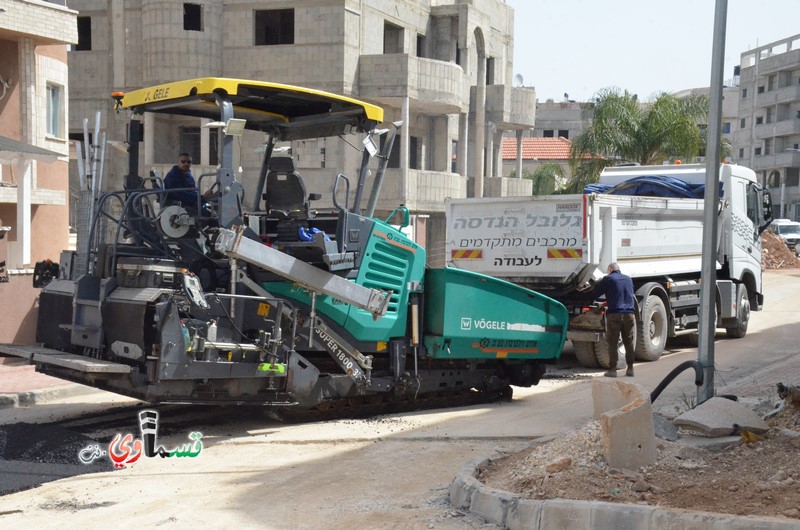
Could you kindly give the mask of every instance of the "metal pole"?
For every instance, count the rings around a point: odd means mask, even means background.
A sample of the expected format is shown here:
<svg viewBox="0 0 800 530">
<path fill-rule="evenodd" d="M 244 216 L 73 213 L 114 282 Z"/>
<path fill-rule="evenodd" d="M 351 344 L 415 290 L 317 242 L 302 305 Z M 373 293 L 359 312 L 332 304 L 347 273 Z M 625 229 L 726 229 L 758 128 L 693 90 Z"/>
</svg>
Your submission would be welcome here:
<svg viewBox="0 0 800 530">
<path fill-rule="evenodd" d="M 718 224 L 719 178 L 721 159 L 720 147 L 721 135 L 722 97 L 727 5 L 727 0 L 716 0 L 713 38 L 710 89 L 710 101 L 707 148 L 704 207 L 701 301 L 701 318 L 699 322 L 699 337 L 698 360 L 704 372 L 703 385 L 697 389 L 697 405 L 713 397 L 714 391 L 714 339 L 716 327 L 716 313 L 715 309 L 716 291 L 716 256 L 718 243 L 717 228 Z"/>
<path fill-rule="evenodd" d="M 403 125 L 402 121 L 393 122 L 393 130 L 389 134 L 380 155 L 380 160 L 368 202 L 365 214 L 368 217 L 373 217 L 374 213 L 380 193 L 385 173 L 396 137 L 399 128 Z"/>
<path fill-rule="evenodd" d="M 265 152 L 263 157 L 256 189 L 255 195 L 252 206 L 252 210 L 256 212 L 260 210 L 260 206 L 268 172 L 268 163 L 272 156 L 275 144 L 275 138 L 270 135 L 265 145 Z"/>
<path fill-rule="evenodd" d="M 90 151 L 91 155 L 91 164 L 92 162 L 91 174 L 96 182 L 97 168 L 97 164 L 99 141 L 99 132 L 100 128 L 101 112 L 97 110 L 95 120 L 95 126 L 92 139 L 92 143 Z M 93 191 L 97 192 L 98 190 L 95 182 L 93 182 Z M 92 198 L 96 198 L 96 194 Z"/>
<path fill-rule="evenodd" d="M 361 210 L 360 205 L 367 176 L 369 160 L 371 156 L 368 150 L 365 147 L 362 153 L 362 159 L 356 190 L 354 201 L 351 211 L 357 214 L 361 214 Z"/>
<path fill-rule="evenodd" d="M 107 142 L 107 132 L 101 133 L 100 150 L 100 165 L 97 178 L 97 192 L 98 194 L 102 193 L 103 180 L 104 174 L 104 168 L 105 150 Z"/>
</svg>

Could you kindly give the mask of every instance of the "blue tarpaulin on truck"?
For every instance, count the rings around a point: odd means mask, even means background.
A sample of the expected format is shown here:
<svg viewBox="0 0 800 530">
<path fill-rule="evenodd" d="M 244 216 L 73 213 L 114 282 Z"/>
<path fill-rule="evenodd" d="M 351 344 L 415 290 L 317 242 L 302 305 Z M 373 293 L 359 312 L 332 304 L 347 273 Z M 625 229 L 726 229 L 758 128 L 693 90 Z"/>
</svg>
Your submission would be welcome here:
<svg viewBox="0 0 800 530">
<path fill-rule="evenodd" d="M 705 188 L 704 184 L 690 184 L 673 177 L 648 175 L 633 178 L 613 186 L 596 183 L 587 185 L 584 190 L 584 194 L 593 193 L 600 193 L 618 195 L 647 196 L 675 198 L 688 198 L 703 199 Z M 722 183 L 720 183 L 720 198 L 722 195 Z"/>
</svg>

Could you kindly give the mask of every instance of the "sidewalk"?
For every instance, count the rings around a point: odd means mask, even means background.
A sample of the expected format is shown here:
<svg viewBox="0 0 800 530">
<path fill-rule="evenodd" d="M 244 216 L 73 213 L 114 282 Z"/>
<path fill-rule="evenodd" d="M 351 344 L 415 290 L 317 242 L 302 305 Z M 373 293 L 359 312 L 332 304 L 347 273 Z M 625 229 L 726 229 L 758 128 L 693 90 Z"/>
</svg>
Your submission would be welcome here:
<svg viewBox="0 0 800 530">
<path fill-rule="evenodd" d="M 92 388 L 35 372 L 35 367 L 22 358 L 0 355 L 0 409 L 8 407 L 27 406 L 60 398 L 89 394 L 98 391 Z"/>
</svg>

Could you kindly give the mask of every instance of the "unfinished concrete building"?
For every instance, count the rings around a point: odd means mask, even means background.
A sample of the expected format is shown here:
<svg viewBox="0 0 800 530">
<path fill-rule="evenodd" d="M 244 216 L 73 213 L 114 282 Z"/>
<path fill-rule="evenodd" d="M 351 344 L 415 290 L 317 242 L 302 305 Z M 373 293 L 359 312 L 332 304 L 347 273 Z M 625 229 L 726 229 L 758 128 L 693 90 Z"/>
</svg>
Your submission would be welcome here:
<svg viewBox="0 0 800 530">
<path fill-rule="evenodd" d="M 501 138 L 504 131 L 524 131 L 534 126 L 536 92 L 531 88 L 512 88 L 513 10 L 500 0 L 401 0 L 390 2 L 375 0 L 265 0 L 259 1 L 73 0 L 69 6 L 79 11 L 78 25 L 81 44 L 70 55 L 71 133 L 81 132 L 83 118 L 92 120 L 96 111 L 103 110 L 102 125 L 110 140 L 125 141 L 124 119 L 111 112 L 111 90 L 124 91 L 182 79 L 210 76 L 252 79 L 300 85 L 356 97 L 385 107 L 387 122 L 405 122 L 391 157 L 378 212 L 390 212 L 403 203 L 415 214 L 413 238 L 427 246 L 432 263 L 443 260 L 443 200 L 448 197 L 524 195 L 531 193 L 528 180 L 502 178 Z M 199 163 L 194 174 L 212 169 L 216 162 L 216 131 L 195 119 L 169 121 L 146 115 L 142 127 L 144 135 L 142 170 L 168 171 L 180 151 L 188 151 Z M 336 138 L 293 142 L 290 149 L 309 191 L 323 193 L 319 206 L 330 205 L 333 178 L 339 171 L 352 176 L 360 157 L 356 148 Z M 249 192 L 257 179 L 262 136 L 248 133 L 236 147 L 241 169 L 237 177 Z M 108 186 L 121 183 L 123 157 L 116 157 L 120 162 L 109 161 Z"/>
<path fill-rule="evenodd" d="M 739 89 L 738 122 L 734 123 L 733 146 L 734 159 L 756 171 L 760 180 L 773 188 L 774 216 L 800 220 L 800 34 L 767 44 L 741 54 Z"/>
</svg>

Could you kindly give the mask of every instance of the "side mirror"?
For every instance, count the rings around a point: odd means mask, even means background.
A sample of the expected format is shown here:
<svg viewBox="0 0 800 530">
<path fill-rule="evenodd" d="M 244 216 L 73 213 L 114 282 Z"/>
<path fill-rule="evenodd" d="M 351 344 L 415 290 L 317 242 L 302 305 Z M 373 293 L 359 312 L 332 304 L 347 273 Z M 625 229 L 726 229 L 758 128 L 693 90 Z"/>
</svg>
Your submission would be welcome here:
<svg viewBox="0 0 800 530">
<path fill-rule="evenodd" d="M 770 225 L 773 220 L 772 202 L 771 195 L 768 190 L 765 189 L 761 191 L 762 195 L 762 210 L 763 224 L 760 225 L 758 231 L 759 235 Z"/>
</svg>

